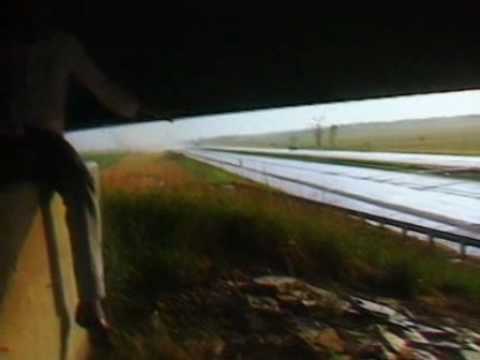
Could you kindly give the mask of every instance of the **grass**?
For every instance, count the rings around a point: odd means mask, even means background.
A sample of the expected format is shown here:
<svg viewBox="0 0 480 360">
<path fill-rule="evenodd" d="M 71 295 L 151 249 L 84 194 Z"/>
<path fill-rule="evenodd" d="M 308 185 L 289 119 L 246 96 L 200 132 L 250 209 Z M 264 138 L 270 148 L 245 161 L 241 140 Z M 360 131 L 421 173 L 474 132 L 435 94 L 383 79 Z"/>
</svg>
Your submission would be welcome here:
<svg viewBox="0 0 480 360">
<path fill-rule="evenodd" d="M 231 174 L 209 165 L 200 163 L 199 162 L 181 155 L 170 153 L 167 157 L 175 161 L 182 167 L 188 171 L 195 179 L 197 181 L 214 185 L 226 185 L 231 183 L 235 181 L 238 182 L 242 182 L 244 181 L 241 177 Z"/>
<path fill-rule="evenodd" d="M 104 170 L 114 165 L 120 161 L 125 155 L 124 153 L 85 153 L 81 154 L 82 158 L 87 161 L 95 161 L 99 166 L 101 170 Z"/>
<path fill-rule="evenodd" d="M 116 339 L 121 354 L 115 353 L 113 358 L 151 358 L 154 352 L 159 359 L 158 346 L 170 354 L 165 358 L 192 359 L 177 342 L 169 336 L 160 336 L 158 331 L 145 330 L 157 301 L 165 294 L 205 285 L 225 273 L 236 269 L 267 268 L 276 273 L 285 274 L 288 268 L 287 259 L 292 263 L 296 274 L 324 287 L 411 299 L 421 296 L 458 297 L 470 303 L 473 310 L 480 305 L 480 268 L 466 264 L 453 264 L 449 253 L 431 248 L 425 243 L 413 240 L 405 240 L 402 236 L 383 229 L 372 227 L 331 209 L 299 200 L 274 191 L 258 187 L 224 172 L 177 155 L 138 157 L 127 156 L 104 173 L 103 212 L 104 223 L 107 284 L 109 296 L 108 307 L 116 324 L 127 330 Z M 142 186 L 131 187 L 130 174 L 141 183 L 140 168 L 144 177 L 155 177 L 154 185 L 163 178 L 161 187 L 146 183 Z"/>
</svg>

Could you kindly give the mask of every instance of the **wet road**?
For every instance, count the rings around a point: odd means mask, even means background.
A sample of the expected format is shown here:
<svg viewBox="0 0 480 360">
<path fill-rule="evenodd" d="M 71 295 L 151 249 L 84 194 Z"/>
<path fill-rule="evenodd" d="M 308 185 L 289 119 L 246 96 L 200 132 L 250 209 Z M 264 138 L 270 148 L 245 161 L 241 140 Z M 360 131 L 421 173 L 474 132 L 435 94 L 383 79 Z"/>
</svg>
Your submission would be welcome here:
<svg viewBox="0 0 480 360">
<path fill-rule="evenodd" d="M 339 165 L 324 164 L 293 160 L 202 150 L 188 150 L 188 155 L 248 178 L 280 189 L 291 194 L 319 202 L 425 226 L 436 229 L 472 237 L 480 239 L 480 182 L 422 174 L 415 174 Z"/>
<path fill-rule="evenodd" d="M 466 156 L 444 155 L 436 155 L 400 153 L 366 152 L 344 151 L 308 150 L 273 149 L 249 147 L 215 147 L 215 149 L 219 149 L 239 151 L 248 151 L 252 152 L 265 153 L 302 156 L 308 156 L 329 159 L 335 159 L 384 162 L 399 164 L 423 165 L 443 167 L 458 169 L 465 169 L 480 170 L 480 156 Z"/>
</svg>

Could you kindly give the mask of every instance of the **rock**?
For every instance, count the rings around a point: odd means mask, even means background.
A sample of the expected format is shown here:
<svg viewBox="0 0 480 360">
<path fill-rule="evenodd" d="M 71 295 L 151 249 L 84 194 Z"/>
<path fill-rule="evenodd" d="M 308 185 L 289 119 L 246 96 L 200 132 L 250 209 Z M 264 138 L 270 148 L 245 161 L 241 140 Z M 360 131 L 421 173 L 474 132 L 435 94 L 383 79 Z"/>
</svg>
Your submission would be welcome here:
<svg viewBox="0 0 480 360">
<path fill-rule="evenodd" d="M 432 342 L 429 344 L 435 347 L 438 348 L 445 350 L 452 351 L 460 351 L 462 348 L 462 346 L 452 342 L 443 341 L 441 342 Z"/>
<path fill-rule="evenodd" d="M 343 352 L 345 345 L 344 341 L 339 337 L 336 331 L 332 328 L 328 328 L 318 333 L 314 339 L 315 343 L 324 347 L 329 350 L 337 352 Z"/>
<path fill-rule="evenodd" d="M 396 321 L 403 320 L 407 320 L 407 318 L 399 313 L 395 310 L 390 307 L 368 300 L 357 297 L 351 297 L 352 303 L 356 307 L 373 316 L 379 316 L 388 319 L 394 318 Z"/>
<path fill-rule="evenodd" d="M 263 296 L 259 296 L 245 295 L 249 306 L 253 309 L 259 311 L 277 314 L 282 313 L 276 300 L 270 297 Z"/>
<path fill-rule="evenodd" d="M 466 350 L 471 350 L 475 352 L 479 352 L 480 354 L 480 346 L 479 346 L 471 341 L 472 340 L 470 340 L 466 342 L 464 346 Z"/>
<path fill-rule="evenodd" d="M 457 334 L 457 330 L 453 328 L 448 326 L 445 326 L 441 328 L 443 329 L 443 330 L 448 333 L 456 335 Z"/>
<path fill-rule="evenodd" d="M 472 330 L 468 329 L 463 329 L 463 332 L 467 338 L 474 340 L 472 341 L 479 342 L 480 344 L 480 334 L 477 333 Z"/>
<path fill-rule="evenodd" d="M 295 296 L 288 294 L 280 294 L 276 296 L 279 302 L 285 305 L 297 305 L 298 303 L 298 298 Z"/>
<path fill-rule="evenodd" d="M 378 357 L 383 360 L 383 359 L 390 360 L 397 360 L 398 358 L 399 357 L 390 351 L 384 346 L 381 347 L 381 351 L 378 355 L 382 357 Z"/>
<path fill-rule="evenodd" d="M 461 350 L 461 354 L 463 358 L 463 359 L 468 360 L 480 360 L 480 353 L 468 350 L 463 350 L 462 352 Z"/>
<path fill-rule="evenodd" d="M 316 323 L 298 323 L 297 326 L 298 330 L 297 333 L 298 337 L 304 341 L 314 352 L 321 352 L 327 350 L 337 352 L 343 352 L 345 348 L 345 343 L 339 336 L 335 329 L 329 327 L 325 327 Z"/>
<path fill-rule="evenodd" d="M 379 342 L 371 340 L 371 342 L 367 342 L 360 346 L 354 353 L 354 359 L 376 359 L 381 360 L 390 359 L 394 360 L 395 359 L 405 359 L 404 357 L 398 356 L 389 350 L 386 346 Z"/>
<path fill-rule="evenodd" d="M 298 285 L 300 282 L 299 280 L 293 277 L 281 276 L 264 276 L 262 277 L 258 277 L 254 279 L 254 283 L 261 286 L 268 287 L 272 288 L 279 292 L 285 292 L 294 285 Z"/>
<path fill-rule="evenodd" d="M 349 308 L 349 303 L 340 299 L 337 295 L 332 292 L 310 285 L 302 281 L 292 277 L 282 276 L 262 276 L 254 279 L 254 283 L 258 286 L 266 288 L 271 290 L 276 298 L 285 305 L 292 306 L 299 305 L 308 308 L 327 308 L 340 313 Z"/>
<path fill-rule="evenodd" d="M 308 290 L 313 294 L 312 299 L 317 302 L 317 306 L 324 307 L 326 306 L 332 309 L 335 309 L 340 312 L 344 312 L 350 308 L 350 304 L 348 302 L 341 299 L 334 293 L 311 285 L 306 284 Z"/>
<path fill-rule="evenodd" d="M 415 316 L 409 309 L 403 308 L 402 311 L 407 317 L 411 319 L 415 319 Z"/>
<path fill-rule="evenodd" d="M 198 289 L 170 299 L 166 298 L 157 304 L 157 311 L 152 314 L 151 325 L 156 332 L 162 332 L 161 318 L 169 325 L 171 319 L 165 315 L 175 310 L 173 316 L 181 318 L 182 322 L 190 326 L 192 317 L 217 317 L 225 325 L 224 340 L 197 340 L 197 349 L 209 350 L 209 356 L 204 358 L 218 359 L 253 358 L 258 359 L 323 358 L 334 353 L 336 359 L 417 359 L 422 360 L 451 359 L 480 360 L 480 335 L 469 328 L 460 327 L 458 320 L 430 316 L 419 312 L 414 315 L 398 300 L 387 298 L 340 297 L 335 293 L 290 276 L 263 276 L 255 278 L 239 272 L 222 278 L 216 285 L 204 290 Z M 254 273 L 268 274 L 263 268 Z"/>
<path fill-rule="evenodd" d="M 440 329 L 422 325 L 420 324 L 415 324 L 415 328 L 425 337 L 430 340 L 438 339 L 443 338 L 447 338 L 452 335 L 448 333 L 443 330 L 440 330 Z"/>
<path fill-rule="evenodd" d="M 404 333 L 410 342 L 412 342 L 416 344 L 419 344 L 424 345 L 429 344 L 429 341 L 419 332 L 414 329 L 411 329 L 404 331 Z"/>
<path fill-rule="evenodd" d="M 381 336 L 385 342 L 391 349 L 397 353 L 404 351 L 407 346 L 407 342 L 403 339 L 395 334 L 387 330 L 382 326 L 379 325 L 377 328 Z"/>
<path fill-rule="evenodd" d="M 317 306 L 318 304 L 318 302 L 314 300 L 303 300 L 302 299 L 301 304 L 307 308 L 313 308 Z"/>
<path fill-rule="evenodd" d="M 417 323 L 414 322 L 410 320 L 400 317 L 393 316 L 393 317 L 388 320 L 388 321 L 391 325 L 395 325 L 408 330 L 409 329 L 417 329 Z"/>
<path fill-rule="evenodd" d="M 375 300 L 377 303 L 388 306 L 398 311 L 401 307 L 400 301 L 396 299 L 392 298 L 382 297 L 376 297 Z"/>
<path fill-rule="evenodd" d="M 370 342 L 372 343 L 367 343 L 359 347 L 356 351 L 356 358 L 365 359 L 378 359 L 379 355 L 383 353 L 383 347 L 381 343 L 377 342 Z"/>
<path fill-rule="evenodd" d="M 437 360 L 438 358 L 432 354 L 424 350 L 420 350 L 416 349 L 413 351 L 412 352 L 412 358 L 416 360 Z"/>
</svg>

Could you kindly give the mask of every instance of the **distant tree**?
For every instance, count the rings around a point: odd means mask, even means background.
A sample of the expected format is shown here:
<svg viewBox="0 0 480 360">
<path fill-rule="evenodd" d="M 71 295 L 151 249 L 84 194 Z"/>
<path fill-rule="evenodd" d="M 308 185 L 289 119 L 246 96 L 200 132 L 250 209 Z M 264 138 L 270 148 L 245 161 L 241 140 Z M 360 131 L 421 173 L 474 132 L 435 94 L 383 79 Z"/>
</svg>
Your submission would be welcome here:
<svg viewBox="0 0 480 360">
<path fill-rule="evenodd" d="M 314 129 L 315 142 L 317 147 L 320 148 L 322 147 L 322 139 L 323 127 L 319 124 L 317 124 Z"/>
<path fill-rule="evenodd" d="M 296 135 L 291 135 L 289 138 L 289 149 L 297 149 L 298 147 L 298 136 Z"/>
<path fill-rule="evenodd" d="M 338 132 L 338 125 L 332 125 L 331 127 L 330 125 L 329 136 L 329 144 L 331 148 L 335 148 L 336 147 L 336 143 Z"/>
<path fill-rule="evenodd" d="M 322 125 L 322 121 L 323 123 L 325 117 L 321 115 L 321 117 L 313 119 L 313 133 L 316 147 L 321 148 L 322 146 L 322 139 L 324 127 Z"/>
</svg>

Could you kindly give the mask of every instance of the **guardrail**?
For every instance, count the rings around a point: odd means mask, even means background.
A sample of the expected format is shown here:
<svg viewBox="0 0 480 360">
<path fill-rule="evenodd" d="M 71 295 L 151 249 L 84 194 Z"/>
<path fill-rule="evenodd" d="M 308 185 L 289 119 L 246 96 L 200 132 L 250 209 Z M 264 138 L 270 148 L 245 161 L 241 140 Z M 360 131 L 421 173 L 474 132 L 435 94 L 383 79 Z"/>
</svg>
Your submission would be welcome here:
<svg viewBox="0 0 480 360">
<path fill-rule="evenodd" d="M 423 226 L 405 222 L 393 219 L 353 210 L 349 209 L 341 208 L 342 210 L 347 212 L 351 215 L 376 222 L 383 226 L 386 225 L 397 227 L 403 230 L 404 235 L 407 235 L 407 231 L 413 231 L 417 233 L 423 234 L 428 236 L 429 241 L 433 246 L 435 238 L 441 239 L 456 243 L 460 245 L 460 253 L 462 257 L 466 257 L 466 250 L 467 246 L 480 248 L 480 241 L 474 238 L 462 235 L 460 235 Z"/>
<path fill-rule="evenodd" d="M 459 251 L 462 258 L 467 256 L 466 250 L 468 246 L 478 248 L 480 248 L 480 239 L 464 235 L 456 234 L 451 232 L 435 229 L 429 227 L 407 222 L 360 211 L 329 204 L 328 206 L 347 213 L 352 216 L 375 222 L 382 226 L 389 225 L 401 229 L 405 237 L 409 230 L 421 234 L 426 235 L 431 245 L 434 245 L 435 239 L 440 239 L 452 242 L 459 245 Z M 308 186 L 315 187 L 303 182 L 297 182 L 291 179 L 252 168 L 246 167 L 241 160 L 236 164 L 231 162 L 214 159 L 195 154 L 193 157 L 201 161 L 202 160 L 225 165 L 235 167 L 281 180 Z M 318 202 L 306 199 L 307 201 Z M 324 192 L 329 190 L 322 189 Z M 186 156 L 192 156 L 187 153 Z"/>
</svg>

